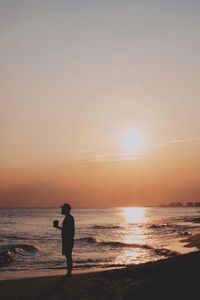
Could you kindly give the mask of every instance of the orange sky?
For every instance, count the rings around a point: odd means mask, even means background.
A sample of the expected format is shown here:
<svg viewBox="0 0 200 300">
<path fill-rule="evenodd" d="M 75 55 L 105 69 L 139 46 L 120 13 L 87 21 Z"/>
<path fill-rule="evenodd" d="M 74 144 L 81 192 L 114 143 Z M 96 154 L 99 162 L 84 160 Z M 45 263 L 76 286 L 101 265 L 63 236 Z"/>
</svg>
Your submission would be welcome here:
<svg viewBox="0 0 200 300">
<path fill-rule="evenodd" d="M 155 205 L 175 201 L 200 201 L 200 121 L 199 117 L 200 105 L 200 86 L 199 82 L 200 72 L 199 56 L 200 50 L 200 22 L 199 18 L 200 4 L 196 1 L 168 1 L 99 1 L 99 3 L 88 1 L 54 2 L 38 1 L 26 2 L 19 0 L 16 6 L 11 0 L 0 2 L 0 20 L 1 46 L 0 64 L 1 68 L 0 95 L 1 108 L 0 113 L 0 206 L 6 207 L 27 206 L 55 206 L 67 200 L 75 207 L 87 207 Z"/>
<path fill-rule="evenodd" d="M 2 168 L 2 177 L 0 193 L 1 206 L 53 206 L 58 205 L 64 201 L 68 201 L 77 207 L 92 207 L 144 205 L 155 205 L 172 201 L 198 201 L 200 190 L 199 186 L 200 170 L 200 158 L 199 154 L 193 155 L 192 151 L 184 151 L 186 147 L 185 142 L 184 145 L 165 146 L 169 149 L 155 150 L 151 155 L 147 155 L 138 159 L 124 161 L 120 158 L 114 157 L 114 160 L 93 160 L 89 153 L 82 155 L 88 159 L 80 161 L 80 157 L 72 161 L 54 164 L 50 163 L 41 163 L 38 165 L 24 165 L 6 166 Z M 200 148 L 200 139 L 196 143 Z"/>
</svg>

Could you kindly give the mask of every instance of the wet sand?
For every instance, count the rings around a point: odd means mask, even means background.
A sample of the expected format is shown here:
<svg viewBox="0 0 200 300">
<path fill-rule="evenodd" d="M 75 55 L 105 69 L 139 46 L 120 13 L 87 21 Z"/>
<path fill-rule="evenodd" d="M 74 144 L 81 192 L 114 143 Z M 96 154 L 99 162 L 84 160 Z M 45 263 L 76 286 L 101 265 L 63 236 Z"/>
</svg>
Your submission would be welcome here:
<svg viewBox="0 0 200 300">
<path fill-rule="evenodd" d="M 189 237 L 186 239 L 182 240 L 182 242 L 187 243 L 185 246 L 186 247 L 194 247 L 194 246 L 199 249 L 200 249 L 200 235 L 199 233 L 194 235 L 193 235 Z"/>
<path fill-rule="evenodd" d="M 3 300 L 65 300 L 69 299 L 92 300 L 99 300 L 141 299 L 199 299 L 199 280 L 200 258 L 200 251 L 155 262 L 147 263 L 136 266 L 130 266 L 126 268 L 92 273 L 78 274 L 74 275 L 73 279 L 68 281 L 61 276 L 52 276 L 0 281 L 0 298 Z"/>
</svg>

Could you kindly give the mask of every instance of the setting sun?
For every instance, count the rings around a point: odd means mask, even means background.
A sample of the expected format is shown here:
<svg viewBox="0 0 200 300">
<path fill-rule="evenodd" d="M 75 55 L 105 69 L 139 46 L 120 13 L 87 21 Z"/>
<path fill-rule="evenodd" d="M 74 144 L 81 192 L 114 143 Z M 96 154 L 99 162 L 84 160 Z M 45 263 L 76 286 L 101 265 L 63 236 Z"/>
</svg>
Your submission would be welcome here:
<svg viewBox="0 0 200 300">
<path fill-rule="evenodd" d="M 148 140 L 144 133 L 139 131 L 140 130 L 131 130 L 129 131 L 124 133 L 122 137 L 122 144 L 125 150 L 137 155 L 143 154 L 143 153 L 147 151 L 149 145 Z"/>
</svg>

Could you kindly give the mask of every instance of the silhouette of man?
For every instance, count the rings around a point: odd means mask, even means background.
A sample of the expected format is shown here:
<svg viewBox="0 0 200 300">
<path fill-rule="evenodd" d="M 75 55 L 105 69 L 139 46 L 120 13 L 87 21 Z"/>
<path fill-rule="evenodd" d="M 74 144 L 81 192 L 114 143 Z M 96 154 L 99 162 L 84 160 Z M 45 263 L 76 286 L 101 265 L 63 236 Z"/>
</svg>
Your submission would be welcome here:
<svg viewBox="0 0 200 300">
<path fill-rule="evenodd" d="M 74 244 L 74 236 L 75 230 L 74 219 L 72 215 L 70 214 L 71 208 L 70 204 L 65 203 L 61 208 L 61 214 L 66 216 L 65 217 L 63 221 L 62 226 L 61 228 L 59 225 L 59 221 L 57 220 L 53 221 L 53 226 L 56 228 L 61 230 L 62 244 L 62 254 L 65 255 L 67 262 L 67 271 L 66 278 L 71 278 L 72 276 L 72 271 L 73 263 L 72 256 L 72 252 Z"/>
</svg>

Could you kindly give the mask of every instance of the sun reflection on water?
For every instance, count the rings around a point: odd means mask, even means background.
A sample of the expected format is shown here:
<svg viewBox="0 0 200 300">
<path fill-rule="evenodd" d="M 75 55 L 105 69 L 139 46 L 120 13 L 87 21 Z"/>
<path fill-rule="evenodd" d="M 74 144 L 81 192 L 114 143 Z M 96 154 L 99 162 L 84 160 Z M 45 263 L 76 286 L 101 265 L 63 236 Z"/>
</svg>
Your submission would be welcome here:
<svg viewBox="0 0 200 300">
<path fill-rule="evenodd" d="M 122 213 L 127 221 L 127 223 L 144 223 L 145 218 L 146 208 L 142 207 L 125 207 L 127 208 L 122 208 Z"/>
<path fill-rule="evenodd" d="M 129 207 L 127 208 L 122 208 L 122 213 L 124 218 L 125 224 L 126 222 L 127 233 L 124 237 L 124 243 L 127 243 L 132 244 L 130 243 L 139 244 L 144 244 L 146 241 L 144 234 L 144 227 L 141 225 L 145 223 L 145 218 L 146 208 L 136 207 Z M 138 224 L 140 225 L 142 226 L 138 226 Z"/>
<path fill-rule="evenodd" d="M 144 246 L 148 244 L 147 240 L 148 236 L 147 236 L 144 224 L 145 224 L 146 220 L 146 216 L 147 208 L 137 207 L 129 207 L 125 208 L 121 208 L 121 213 L 123 217 L 124 221 L 124 224 L 127 230 L 126 229 L 127 234 L 123 236 L 123 240 L 122 241 L 125 245 L 126 243 L 128 247 L 127 249 L 123 249 L 122 253 L 117 257 L 115 263 L 122 263 L 124 264 L 137 263 L 137 258 L 139 257 L 143 257 L 144 262 L 147 255 L 147 251 Z"/>
</svg>

